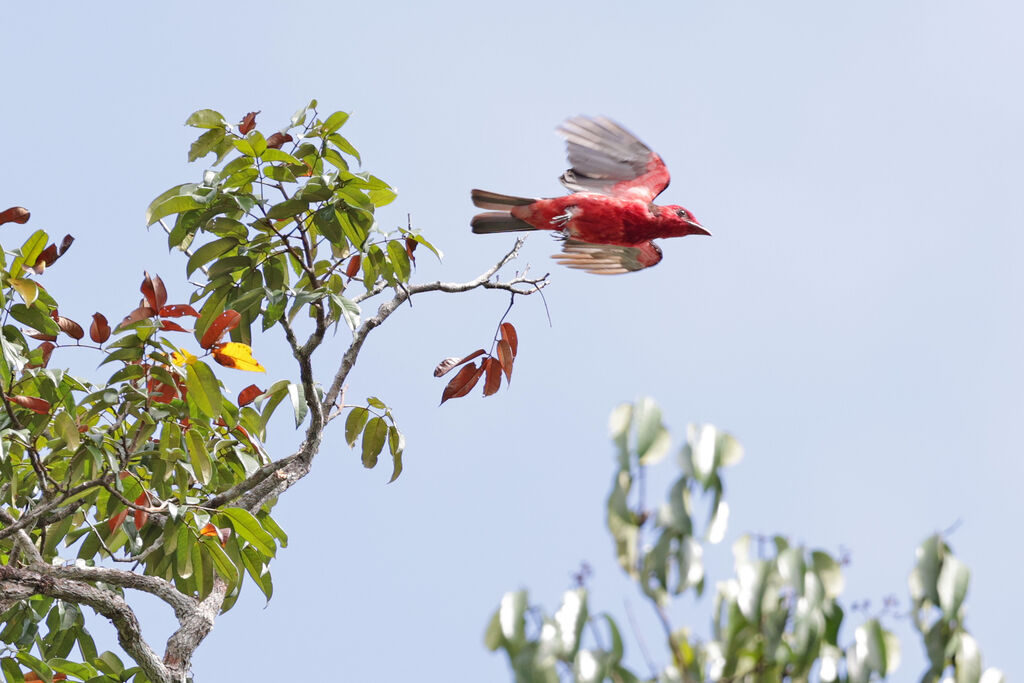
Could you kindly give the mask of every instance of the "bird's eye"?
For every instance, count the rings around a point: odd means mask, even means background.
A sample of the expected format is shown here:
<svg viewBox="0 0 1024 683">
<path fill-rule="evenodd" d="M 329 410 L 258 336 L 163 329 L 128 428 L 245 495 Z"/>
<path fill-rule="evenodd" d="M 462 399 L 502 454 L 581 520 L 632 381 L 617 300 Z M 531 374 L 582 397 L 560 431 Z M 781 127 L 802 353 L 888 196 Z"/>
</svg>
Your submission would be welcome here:
<svg viewBox="0 0 1024 683">
<path fill-rule="evenodd" d="M 682 218 L 686 218 L 686 210 L 684 209 L 677 209 L 676 212 L 678 217 Z"/>
</svg>

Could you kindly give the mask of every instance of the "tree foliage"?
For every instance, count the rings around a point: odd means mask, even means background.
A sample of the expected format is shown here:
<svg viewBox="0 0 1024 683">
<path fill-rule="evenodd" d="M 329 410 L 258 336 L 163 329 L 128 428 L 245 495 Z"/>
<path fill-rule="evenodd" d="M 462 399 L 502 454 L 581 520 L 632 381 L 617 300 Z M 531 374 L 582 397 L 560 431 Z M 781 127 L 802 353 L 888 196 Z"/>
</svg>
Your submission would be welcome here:
<svg viewBox="0 0 1024 683">
<path fill-rule="evenodd" d="M 405 441 L 388 406 L 378 396 L 347 404 L 344 384 L 369 333 L 412 297 L 432 292 L 459 293 L 482 287 L 527 296 L 547 283 L 520 275 L 499 282 L 494 275 L 517 254 L 519 245 L 476 279 L 462 283 L 412 283 L 417 247 L 441 253 L 413 228 L 381 229 L 374 213 L 397 196 L 377 175 L 351 169 L 361 162 L 359 153 L 340 132 L 349 115 L 339 111 L 321 118 L 315 100 L 294 114 L 283 129 L 265 135 L 256 128 L 257 112 L 232 125 L 220 113 L 206 109 L 191 114 L 186 124 L 202 131 L 188 152 L 189 160 L 214 159 L 199 181 L 176 185 L 152 200 L 145 221 L 165 227 L 169 246 L 184 253 L 193 292 L 184 300 L 171 300 L 161 277 L 145 273 L 139 304 L 122 317 L 94 313 L 88 328 L 66 316 L 44 284 L 45 274 L 72 246 L 71 235 L 56 244 L 40 229 L 0 254 L 0 305 L 4 310 L 0 347 L 0 640 L 9 647 L 0 664 L 6 680 L 179 681 L 190 675 L 192 655 L 212 627 L 216 615 L 231 608 L 246 582 L 272 598 L 271 563 L 288 538 L 271 514 L 278 496 L 308 473 L 329 422 L 342 418 L 346 442 L 359 445 L 362 464 L 373 468 L 385 451 L 395 480 L 402 472 Z M 143 639 L 129 590 L 156 595 L 173 611 L 179 625 L 160 654 Z M 262 373 L 261 340 L 273 330 L 283 334 L 295 363 L 293 376 L 256 384 L 247 373 Z M 271 454 L 264 445 L 271 418 L 283 403 L 290 407 L 300 441 L 289 455 Z M 314 377 L 314 358 L 329 331 L 341 328 L 352 336 L 334 372 L 323 378 Z M 128 663 L 112 652 L 98 653 L 87 623 L 85 606 L 113 623 Z M 101 377 L 87 380 L 58 367 L 68 346 L 94 352 Z M 25 224 L 31 215 L 15 206 L 0 213 L 0 223 Z M 378 298 L 377 313 L 367 316 L 362 307 Z M 232 400 L 228 385 L 246 385 Z M 508 344 L 507 335 L 495 337 L 495 345 Z"/>
<path fill-rule="evenodd" d="M 649 469 L 664 459 L 671 447 L 658 405 L 648 398 L 620 406 L 609 420 L 617 461 L 606 509 L 608 527 L 618 562 L 649 603 L 664 628 L 664 664 L 648 659 L 646 676 L 626 660 L 623 631 L 610 613 L 592 614 L 583 577 L 563 597 L 561 606 L 551 615 L 529 602 L 527 590 L 506 593 L 486 628 L 485 643 L 489 649 L 506 653 L 514 680 L 525 683 L 572 680 L 580 683 L 656 681 L 660 683 L 714 681 L 838 681 L 858 683 L 885 678 L 900 666 L 900 644 L 881 614 L 870 616 L 851 630 L 840 600 L 843 589 L 842 561 L 822 549 L 808 549 L 780 535 L 767 539 L 742 535 L 733 545 L 735 576 L 714 583 L 711 634 L 702 640 L 693 628 L 673 626 L 668 612 L 674 597 L 686 594 L 702 597 L 708 580 L 703 563 L 704 547 L 722 541 L 730 511 L 724 497 L 724 469 L 740 461 L 744 452 L 734 437 L 709 425 L 689 426 L 678 459 L 679 475 L 656 510 L 648 509 L 643 484 Z M 932 535 L 919 546 L 909 580 L 912 619 L 928 656 L 928 668 L 919 678 L 924 683 L 950 680 L 959 683 L 998 683 L 1004 676 L 996 669 L 983 670 L 980 649 L 966 627 L 964 604 L 970 572 L 940 535 Z M 701 516 L 700 505 L 706 503 L 708 512 Z"/>
</svg>

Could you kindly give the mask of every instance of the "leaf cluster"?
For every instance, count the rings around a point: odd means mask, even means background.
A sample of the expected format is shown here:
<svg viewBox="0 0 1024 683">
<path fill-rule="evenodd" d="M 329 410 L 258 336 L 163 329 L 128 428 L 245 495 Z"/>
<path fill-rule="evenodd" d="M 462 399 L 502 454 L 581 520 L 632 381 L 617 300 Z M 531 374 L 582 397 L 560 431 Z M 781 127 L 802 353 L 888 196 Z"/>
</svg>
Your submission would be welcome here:
<svg viewBox="0 0 1024 683">
<path fill-rule="evenodd" d="M 704 545 L 723 539 L 728 517 L 721 469 L 739 462 L 744 452 L 734 438 L 710 425 L 688 427 L 678 461 L 680 475 L 655 512 L 647 509 L 642 494 L 645 472 L 670 451 L 670 438 L 654 400 L 644 399 L 617 407 L 610 420 L 617 465 L 607 506 L 607 520 L 619 564 L 644 594 L 663 626 L 668 663 L 657 668 L 651 660 L 649 676 L 642 676 L 624 662 L 623 637 L 611 614 L 592 615 L 584 582 L 565 593 L 560 608 L 549 617 L 540 606 L 530 605 L 526 590 L 507 593 L 489 622 L 484 639 L 488 649 L 505 651 L 515 681 L 576 681 L 580 683 L 647 681 L 669 682 L 813 680 L 864 683 L 891 675 L 900 664 L 900 641 L 884 626 L 888 611 L 869 615 L 849 633 L 840 599 L 844 586 L 842 563 L 824 550 L 803 548 L 782 536 L 767 538 L 740 537 L 733 545 L 735 576 L 716 583 L 710 636 L 702 641 L 691 628 L 673 627 L 668 612 L 673 597 L 692 590 L 699 599 L 706 581 L 703 563 Z M 920 544 L 910 582 L 914 622 L 923 639 L 930 663 L 920 680 L 925 683 L 951 679 L 973 683 L 996 683 L 1004 678 L 997 669 L 983 670 L 979 646 L 964 626 L 964 604 L 970 572 L 937 534 Z M 698 535 L 693 510 L 698 498 L 710 500 L 708 522 Z M 650 545 L 642 542 L 646 534 L 654 538 Z"/>
</svg>

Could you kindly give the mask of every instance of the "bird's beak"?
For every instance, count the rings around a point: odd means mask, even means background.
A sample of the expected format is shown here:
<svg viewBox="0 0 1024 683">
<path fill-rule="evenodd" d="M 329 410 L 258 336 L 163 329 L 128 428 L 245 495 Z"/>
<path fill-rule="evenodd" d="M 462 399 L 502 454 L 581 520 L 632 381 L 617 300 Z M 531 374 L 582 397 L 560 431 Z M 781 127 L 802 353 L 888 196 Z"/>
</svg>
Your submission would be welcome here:
<svg viewBox="0 0 1024 683">
<path fill-rule="evenodd" d="M 708 236 L 711 236 L 711 233 L 705 229 L 702 225 L 695 221 L 687 221 L 692 226 L 693 230 L 692 234 L 696 234 Z"/>
</svg>

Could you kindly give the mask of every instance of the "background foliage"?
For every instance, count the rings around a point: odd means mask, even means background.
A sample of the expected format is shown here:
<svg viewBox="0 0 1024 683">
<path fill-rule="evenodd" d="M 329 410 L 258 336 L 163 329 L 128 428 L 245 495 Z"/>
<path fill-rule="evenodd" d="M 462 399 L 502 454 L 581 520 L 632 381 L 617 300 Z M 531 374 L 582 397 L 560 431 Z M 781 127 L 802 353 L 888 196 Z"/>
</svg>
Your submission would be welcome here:
<svg viewBox="0 0 1024 683">
<path fill-rule="evenodd" d="M 916 550 L 916 562 L 909 576 L 911 612 L 901 615 L 890 610 L 893 604 L 851 628 L 839 599 L 844 590 L 843 561 L 820 549 L 809 549 L 779 534 L 771 538 L 742 535 L 733 543 L 735 577 L 714 581 L 711 633 L 706 638 L 698 624 L 672 625 L 670 615 L 672 598 L 690 592 L 702 597 L 708 580 L 703 559 L 705 545 L 722 541 L 730 511 L 724 496 L 724 469 L 739 462 L 744 452 L 734 438 L 710 425 L 690 425 L 676 463 L 680 473 L 661 504 L 650 508 L 643 489 L 648 470 L 664 459 L 671 445 L 659 408 L 651 398 L 621 405 L 610 416 L 617 465 L 607 503 L 607 525 L 619 563 L 659 617 L 664 631 L 664 653 L 658 652 L 659 666 L 641 642 L 649 674 L 636 673 L 640 668 L 625 658 L 625 633 L 610 613 L 591 613 L 585 571 L 576 577 L 578 585 L 564 593 L 560 607 L 551 615 L 529 601 L 527 590 L 506 593 L 486 629 L 485 642 L 490 650 L 504 650 L 516 681 L 628 682 L 633 681 L 842 681 L 852 683 L 886 678 L 900 667 L 901 644 L 885 624 L 899 618 L 911 618 L 929 661 L 919 680 L 996 683 L 1005 679 L 999 669 L 983 669 L 979 646 L 967 629 L 965 602 L 970 573 L 939 534 L 928 537 Z M 703 530 L 696 507 L 709 506 Z"/>
</svg>

